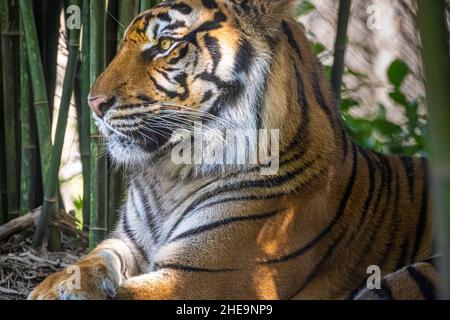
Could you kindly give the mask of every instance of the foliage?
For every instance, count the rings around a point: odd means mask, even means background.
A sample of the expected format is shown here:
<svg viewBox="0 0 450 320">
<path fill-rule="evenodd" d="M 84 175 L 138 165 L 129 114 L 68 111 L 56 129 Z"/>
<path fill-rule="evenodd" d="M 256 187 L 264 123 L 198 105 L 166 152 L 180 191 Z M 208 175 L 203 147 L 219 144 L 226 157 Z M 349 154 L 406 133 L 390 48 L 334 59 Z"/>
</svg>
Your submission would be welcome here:
<svg viewBox="0 0 450 320">
<path fill-rule="evenodd" d="M 380 102 L 376 107 L 376 111 L 369 115 L 363 117 L 354 115 L 356 110 L 360 109 L 361 105 L 358 101 L 358 97 L 353 96 L 349 91 L 346 92 L 347 96 L 342 102 L 341 107 L 341 116 L 346 127 L 354 139 L 364 147 L 388 154 L 403 154 L 411 156 L 425 153 L 425 137 L 427 121 L 427 116 L 421 112 L 424 101 L 424 97 L 418 97 L 414 99 L 408 99 L 402 89 L 402 85 L 407 77 L 410 73 L 409 69 L 404 61 L 397 59 L 390 66 L 387 71 L 387 75 L 391 86 L 389 96 L 394 106 L 403 116 L 405 122 L 399 123 L 395 122 L 389 119 L 386 106 Z"/>
<path fill-rule="evenodd" d="M 426 146 L 425 138 L 427 123 L 427 116 L 424 110 L 425 98 L 420 96 L 412 99 L 408 98 L 403 88 L 406 79 L 411 73 L 406 63 L 400 59 L 396 59 L 391 64 L 386 72 L 390 86 L 388 95 L 391 103 L 389 107 L 380 102 L 373 108 L 369 108 L 362 103 L 357 90 L 348 88 L 344 80 L 342 87 L 342 94 L 343 98 L 340 105 L 340 113 L 345 127 L 355 141 L 366 148 L 387 154 L 424 155 Z M 372 85 L 368 82 L 368 76 L 346 67 L 344 73 L 344 79 L 349 78 L 355 79 L 359 87 Z M 315 10 L 315 6 L 308 1 L 301 1 L 295 8 L 296 17 L 307 15 Z M 320 58 L 331 54 L 324 45 L 319 42 L 313 41 L 312 46 L 316 55 Z M 404 119 L 401 123 L 393 121 L 389 115 L 388 108 L 394 108 L 396 112 L 400 113 Z M 324 65 L 324 71 L 327 78 L 331 81 L 332 65 Z"/>
</svg>

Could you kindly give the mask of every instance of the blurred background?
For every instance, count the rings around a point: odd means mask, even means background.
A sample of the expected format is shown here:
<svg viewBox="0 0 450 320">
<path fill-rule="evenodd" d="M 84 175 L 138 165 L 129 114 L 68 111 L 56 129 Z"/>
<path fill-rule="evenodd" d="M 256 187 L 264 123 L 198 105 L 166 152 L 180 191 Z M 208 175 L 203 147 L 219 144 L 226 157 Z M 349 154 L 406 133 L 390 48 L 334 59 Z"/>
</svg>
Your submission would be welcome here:
<svg viewBox="0 0 450 320">
<path fill-rule="evenodd" d="M 69 264 L 104 238 L 115 222 L 126 184 L 120 171 L 114 169 L 105 154 L 104 146 L 92 122 L 85 98 L 91 84 L 113 58 L 126 27 L 138 13 L 155 5 L 157 0 L 0 0 L 1 55 L 0 154 L 0 298 L 23 298 L 32 286 L 47 274 Z M 343 122 L 354 139 L 363 146 L 386 154 L 403 154 L 413 156 L 429 156 L 427 94 L 419 22 L 419 8 L 417 0 L 307 0 L 297 0 L 292 14 L 302 24 L 325 71 L 335 90 Z M 450 1 L 434 0 L 436 6 L 444 17 L 448 56 L 448 28 L 450 20 Z M 440 143 L 448 150 L 448 134 Z"/>
</svg>

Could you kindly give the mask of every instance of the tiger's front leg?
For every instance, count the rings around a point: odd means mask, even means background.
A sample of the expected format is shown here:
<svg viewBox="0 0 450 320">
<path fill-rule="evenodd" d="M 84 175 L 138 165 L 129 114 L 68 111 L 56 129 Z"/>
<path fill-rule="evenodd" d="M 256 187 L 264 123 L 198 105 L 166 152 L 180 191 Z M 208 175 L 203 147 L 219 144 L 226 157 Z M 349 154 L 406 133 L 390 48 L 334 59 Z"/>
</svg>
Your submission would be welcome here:
<svg viewBox="0 0 450 320">
<path fill-rule="evenodd" d="M 54 274 L 45 279 L 40 285 L 33 290 L 28 299 L 31 300 L 101 300 L 111 298 L 115 295 L 117 290 L 126 278 L 135 275 L 137 268 L 135 260 L 129 247 L 123 241 L 116 239 L 110 239 L 101 244 L 90 254 L 65 270 Z"/>
<path fill-rule="evenodd" d="M 232 272 L 228 273 L 199 271 L 177 270 L 172 270 L 168 269 L 155 272 L 129 279 L 119 289 L 115 298 L 117 300 L 213 300 L 242 299 L 276 299 L 276 293 L 269 290 L 265 291 L 266 296 L 257 295 L 254 287 L 251 283 L 252 276 Z"/>
</svg>

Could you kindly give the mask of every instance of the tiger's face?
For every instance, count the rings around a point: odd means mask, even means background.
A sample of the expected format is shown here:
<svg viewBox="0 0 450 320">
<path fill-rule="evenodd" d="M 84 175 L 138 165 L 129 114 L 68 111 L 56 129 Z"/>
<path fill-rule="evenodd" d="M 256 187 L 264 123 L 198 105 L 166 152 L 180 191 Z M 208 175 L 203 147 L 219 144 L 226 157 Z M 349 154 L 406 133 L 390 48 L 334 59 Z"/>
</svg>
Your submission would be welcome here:
<svg viewBox="0 0 450 320">
<path fill-rule="evenodd" d="M 154 8 L 139 15 L 132 23 L 126 32 L 118 54 L 92 87 L 88 100 L 98 127 L 107 139 L 109 152 L 115 161 L 127 164 L 144 163 L 162 149 L 174 143 L 172 133 L 179 129 L 191 130 L 195 121 L 206 122 L 216 126 L 233 121 L 244 122 L 255 127 L 256 114 L 247 115 L 251 110 L 240 110 L 235 116 L 224 110 L 231 105 L 238 103 L 240 98 L 247 100 L 251 98 L 244 88 L 256 85 L 258 74 L 263 69 L 267 42 L 258 48 L 258 42 L 249 40 L 249 34 L 258 34 L 258 28 L 242 21 L 241 17 L 252 13 L 254 9 L 263 10 L 265 5 L 270 6 L 268 0 L 255 0 L 249 9 L 249 1 L 235 0 L 185 0 L 181 1 L 166 1 Z M 253 70 L 251 65 L 258 65 Z"/>
</svg>

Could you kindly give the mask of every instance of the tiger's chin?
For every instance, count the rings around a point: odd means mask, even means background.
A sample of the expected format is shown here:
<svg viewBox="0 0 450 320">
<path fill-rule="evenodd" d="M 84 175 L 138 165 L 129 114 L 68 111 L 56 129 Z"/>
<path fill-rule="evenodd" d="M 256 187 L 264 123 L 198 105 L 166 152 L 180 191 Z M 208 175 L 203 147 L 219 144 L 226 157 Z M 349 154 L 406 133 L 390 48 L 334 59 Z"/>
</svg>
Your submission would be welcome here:
<svg viewBox="0 0 450 320">
<path fill-rule="evenodd" d="M 159 133 L 151 134 L 147 132 L 144 133 L 136 131 L 135 132 L 129 131 L 127 134 L 119 132 L 94 114 L 95 123 L 106 142 L 108 154 L 116 165 L 127 168 L 132 168 L 147 167 L 163 154 L 172 144 L 172 133 L 170 129 L 159 127 L 154 130 Z"/>
<path fill-rule="evenodd" d="M 107 139 L 107 148 L 109 156 L 117 166 L 132 169 L 147 168 L 156 162 L 166 152 L 172 144 L 169 139 L 159 140 L 158 142 L 136 141 L 131 138 L 126 138 L 113 133 Z"/>
</svg>

